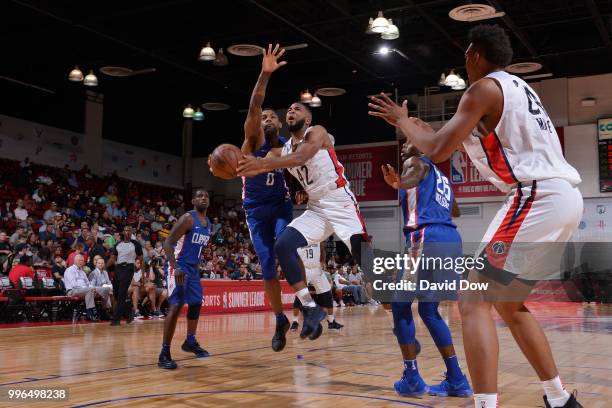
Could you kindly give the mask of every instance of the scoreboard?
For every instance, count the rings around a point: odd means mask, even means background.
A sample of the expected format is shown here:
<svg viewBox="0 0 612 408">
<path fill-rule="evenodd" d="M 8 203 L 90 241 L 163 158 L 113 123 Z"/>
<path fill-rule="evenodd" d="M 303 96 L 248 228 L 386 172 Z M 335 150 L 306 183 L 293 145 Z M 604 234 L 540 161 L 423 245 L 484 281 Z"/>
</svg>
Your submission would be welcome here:
<svg viewBox="0 0 612 408">
<path fill-rule="evenodd" d="M 612 118 L 607 119 L 598 119 L 598 139 L 599 161 L 600 192 L 612 192 Z"/>
</svg>

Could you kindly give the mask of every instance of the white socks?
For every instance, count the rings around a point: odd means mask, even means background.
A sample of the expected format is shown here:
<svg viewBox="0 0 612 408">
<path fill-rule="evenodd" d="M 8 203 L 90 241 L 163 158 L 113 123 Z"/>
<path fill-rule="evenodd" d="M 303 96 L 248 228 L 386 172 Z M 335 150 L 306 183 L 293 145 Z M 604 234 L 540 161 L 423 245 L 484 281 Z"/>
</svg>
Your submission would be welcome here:
<svg viewBox="0 0 612 408">
<path fill-rule="evenodd" d="M 313 300 L 308 290 L 306 287 L 296 292 L 296 295 L 299 299 L 303 306 L 310 307 L 314 307 L 317 305 L 316 304 Z"/>
<path fill-rule="evenodd" d="M 328 323 L 333 323 L 333 322 L 335 319 L 334 314 L 329 315 L 328 313 L 327 318 Z"/>
<path fill-rule="evenodd" d="M 293 316 L 292 318 L 292 322 L 298 322 L 299 318 L 299 316 Z"/>
<path fill-rule="evenodd" d="M 474 408 L 498 408 L 498 404 L 497 393 L 492 394 L 474 394 Z"/>
<path fill-rule="evenodd" d="M 542 381 L 541 383 L 545 392 L 548 402 L 552 408 L 559 407 L 563 407 L 570 398 L 570 394 L 564 388 L 559 376 L 546 381 Z"/>
</svg>

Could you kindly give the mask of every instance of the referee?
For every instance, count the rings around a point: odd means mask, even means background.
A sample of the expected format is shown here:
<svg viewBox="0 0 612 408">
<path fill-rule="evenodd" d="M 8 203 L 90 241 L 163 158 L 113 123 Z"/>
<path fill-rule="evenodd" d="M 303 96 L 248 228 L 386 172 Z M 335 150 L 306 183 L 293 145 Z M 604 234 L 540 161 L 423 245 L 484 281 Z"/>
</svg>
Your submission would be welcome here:
<svg viewBox="0 0 612 408">
<path fill-rule="evenodd" d="M 114 290 L 116 302 L 116 306 L 112 320 L 111 326 L 119 326 L 121 318 L 128 309 L 127 302 L 127 293 L 135 271 L 135 262 L 138 257 L 143 262 L 143 253 L 140 243 L 132 239 L 132 228 L 126 225 L 123 230 L 123 240 L 117 243 L 112 252 L 115 261 Z M 133 316 L 131 309 L 127 320 L 128 325 L 133 321 Z"/>
</svg>

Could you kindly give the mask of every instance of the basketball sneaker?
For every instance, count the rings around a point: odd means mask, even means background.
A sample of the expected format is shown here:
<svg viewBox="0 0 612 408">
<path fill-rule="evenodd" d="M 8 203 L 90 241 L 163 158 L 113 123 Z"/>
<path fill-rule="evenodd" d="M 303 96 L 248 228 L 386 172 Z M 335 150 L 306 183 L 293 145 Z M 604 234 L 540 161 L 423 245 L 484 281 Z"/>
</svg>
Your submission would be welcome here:
<svg viewBox="0 0 612 408">
<path fill-rule="evenodd" d="M 186 352 L 190 352 L 194 353 L 197 358 L 204 358 L 209 356 L 209 352 L 208 352 L 202 348 L 201 347 L 197 341 L 194 343 L 190 343 L 186 340 L 185 340 L 181 347 L 182 350 Z"/>
<path fill-rule="evenodd" d="M 394 383 L 394 388 L 397 394 L 404 397 L 418 397 L 423 395 L 427 392 L 429 387 L 427 385 L 419 374 L 408 374 L 404 371 L 402 378 Z"/>
<path fill-rule="evenodd" d="M 293 321 L 290 327 L 290 331 L 295 332 L 296 332 L 299 327 L 299 323 L 297 321 Z"/>
<path fill-rule="evenodd" d="M 322 333 L 322 325 L 319 323 L 327 318 L 327 312 L 319 306 L 309 307 L 311 306 L 303 306 L 303 317 L 304 315 L 303 327 L 299 336 L 303 339 L 307 337 L 311 340 L 317 339 Z"/>
<path fill-rule="evenodd" d="M 283 312 L 282 317 L 278 318 L 277 319 L 275 333 L 272 339 L 272 349 L 277 352 L 279 352 L 283 350 L 286 344 L 286 334 L 290 327 L 289 321 Z"/>
<path fill-rule="evenodd" d="M 339 330 L 343 328 L 344 326 L 344 325 L 337 323 L 335 319 L 333 322 L 328 322 L 328 330 Z"/>
<path fill-rule="evenodd" d="M 158 359 L 158 367 L 165 369 L 174 369 L 178 368 L 176 363 L 171 357 L 170 353 L 167 353 L 161 352 Z"/>
<path fill-rule="evenodd" d="M 575 389 L 570 396 L 569 400 L 566 402 L 567 403 L 560 408 L 584 408 L 581 404 L 577 402 L 576 397 L 577 399 L 577 392 Z M 547 408 L 551 408 L 551 406 L 548 401 L 546 394 L 543 398 L 545 403 L 545 407 Z"/>
<path fill-rule="evenodd" d="M 447 396 L 460 397 L 469 397 L 473 395 L 473 392 L 471 388 L 468 380 L 465 375 L 458 379 L 450 380 L 446 372 L 445 377 L 443 381 L 438 385 L 433 385 L 429 386 L 429 395 L 447 397 Z"/>
</svg>

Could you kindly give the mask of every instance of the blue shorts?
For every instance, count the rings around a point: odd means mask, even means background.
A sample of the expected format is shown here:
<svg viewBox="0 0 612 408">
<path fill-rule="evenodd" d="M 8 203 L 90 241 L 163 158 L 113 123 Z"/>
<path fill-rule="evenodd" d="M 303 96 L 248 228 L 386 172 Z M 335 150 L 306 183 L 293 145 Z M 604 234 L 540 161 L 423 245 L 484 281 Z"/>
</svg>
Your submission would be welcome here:
<svg viewBox="0 0 612 408">
<path fill-rule="evenodd" d="M 185 274 L 182 286 L 176 284 L 173 272 L 169 266 L 166 266 L 166 280 L 168 292 L 168 300 L 169 304 L 180 304 L 197 305 L 202 303 L 203 295 L 198 266 L 193 266 L 177 265 Z"/>
<path fill-rule="evenodd" d="M 432 289 L 420 284 L 422 280 L 431 283 L 445 283 L 450 285 L 453 281 L 458 289 L 461 276 L 463 262 L 462 243 L 461 238 L 456 228 L 441 224 L 431 224 L 406 234 L 406 251 L 409 256 L 422 258 L 416 274 L 416 292 L 406 291 L 396 292 L 395 301 L 410 301 L 416 298 L 422 301 L 458 300 L 457 291 L 445 287 Z"/>
<path fill-rule="evenodd" d="M 263 276 L 263 280 L 270 280 L 276 278 L 274 247 L 276 237 L 280 235 L 293 218 L 291 201 L 288 198 L 281 201 L 252 208 L 245 209 L 246 216 L 246 220 L 250 233 L 252 242 L 262 268 Z"/>
</svg>

